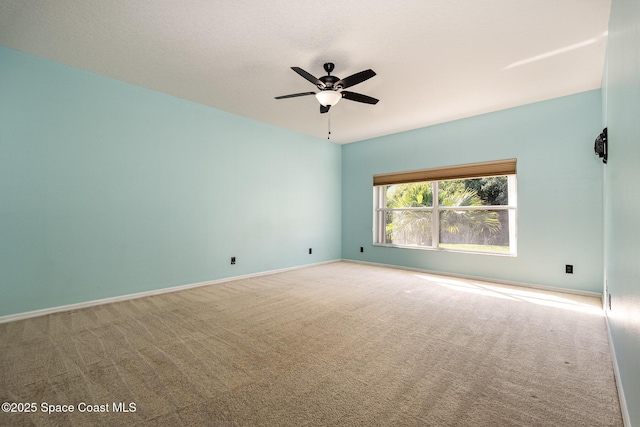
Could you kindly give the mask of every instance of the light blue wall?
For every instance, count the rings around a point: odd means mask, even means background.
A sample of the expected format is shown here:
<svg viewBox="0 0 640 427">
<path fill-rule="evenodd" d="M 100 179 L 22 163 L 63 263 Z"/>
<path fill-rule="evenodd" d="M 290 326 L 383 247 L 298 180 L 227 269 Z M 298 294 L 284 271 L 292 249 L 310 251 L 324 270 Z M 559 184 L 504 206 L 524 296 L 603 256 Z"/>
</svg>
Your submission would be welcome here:
<svg viewBox="0 0 640 427">
<path fill-rule="evenodd" d="M 607 51 L 606 116 L 609 138 L 609 159 L 605 169 L 605 239 L 607 251 L 605 263 L 607 285 L 612 298 L 611 310 L 607 312 L 617 361 L 631 424 L 640 427 L 640 234 L 637 228 L 640 218 L 640 5 L 637 0 L 612 0 Z"/>
<path fill-rule="evenodd" d="M 341 147 L 330 142 L 285 130 L 0 47 L 0 316 L 10 314 L 138 292 L 336 259 L 340 259 L 341 213 Z M 231 267 L 229 258 L 236 255 L 238 263 Z"/>
<path fill-rule="evenodd" d="M 602 117 L 600 91 L 596 90 L 507 110 L 343 146 L 342 180 L 343 231 L 342 258 L 434 270 L 444 272 L 602 293 L 603 284 L 602 174 L 600 164 L 593 152 L 593 140 L 599 132 Z M 379 247 L 372 246 L 372 178 L 373 174 L 495 160 L 517 158 L 518 224 L 517 257 L 510 257 Z M 574 264 L 575 274 L 571 275 L 565 273 L 565 264 Z M 363 245 L 364 253 L 358 251 Z"/>
</svg>

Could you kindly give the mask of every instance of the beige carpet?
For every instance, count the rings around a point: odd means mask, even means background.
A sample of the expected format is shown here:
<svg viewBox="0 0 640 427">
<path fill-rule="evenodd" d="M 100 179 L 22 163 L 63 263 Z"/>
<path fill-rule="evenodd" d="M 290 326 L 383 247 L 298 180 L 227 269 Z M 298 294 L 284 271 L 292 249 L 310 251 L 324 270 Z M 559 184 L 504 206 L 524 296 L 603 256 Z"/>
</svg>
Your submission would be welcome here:
<svg viewBox="0 0 640 427">
<path fill-rule="evenodd" d="M 36 403 L 36 413 L 0 413 L 1 426 L 136 426 L 304 426 L 622 426 L 604 320 L 596 299 L 434 276 L 414 272 L 340 262 L 265 276 L 14 322 L 0 325 L 0 402 Z M 42 414 L 43 404 L 74 405 L 74 413 Z M 79 412 L 87 404 L 109 409 L 108 413 Z M 128 403 L 135 403 L 135 411 L 114 413 L 114 406 L 133 410 Z"/>
</svg>

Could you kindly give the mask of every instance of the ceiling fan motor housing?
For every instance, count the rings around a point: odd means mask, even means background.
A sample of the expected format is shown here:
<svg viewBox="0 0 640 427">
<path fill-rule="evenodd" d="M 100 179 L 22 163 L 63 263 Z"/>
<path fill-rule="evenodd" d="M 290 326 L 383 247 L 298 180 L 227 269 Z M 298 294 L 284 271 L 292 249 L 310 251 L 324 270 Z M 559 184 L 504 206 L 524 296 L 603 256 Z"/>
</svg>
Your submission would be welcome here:
<svg viewBox="0 0 640 427">
<path fill-rule="evenodd" d="M 334 88 L 334 84 L 340 80 L 339 78 L 335 76 L 327 75 L 328 76 L 323 76 L 319 77 L 319 80 L 324 84 L 327 89 L 338 89 L 342 86 L 338 86 Z M 319 90 L 324 88 L 320 85 L 318 85 Z"/>
</svg>

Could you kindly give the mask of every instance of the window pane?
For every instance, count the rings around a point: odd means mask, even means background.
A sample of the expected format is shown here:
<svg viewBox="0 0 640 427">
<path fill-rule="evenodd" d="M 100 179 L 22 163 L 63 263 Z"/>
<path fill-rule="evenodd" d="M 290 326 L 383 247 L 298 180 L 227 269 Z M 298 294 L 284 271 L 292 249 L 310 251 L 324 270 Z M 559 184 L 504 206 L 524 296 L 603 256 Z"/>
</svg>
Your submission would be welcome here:
<svg viewBox="0 0 640 427">
<path fill-rule="evenodd" d="M 386 208 L 392 208 L 415 207 L 429 207 L 433 206 L 432 187 L 430 182 L 422 182 L 420 183 L 415 183 L 392 185 L 386 187 Z"/>
<path fill-rule="evenodd" d="M 432 213 L 421 211 L 387 211 L 385 216 L 386 234 L 386 238 L 385 243 L 392 244 L 407 245 L 432 246 Z"/>
<path fill-rule="evenodd" d="M 509 252 L 509 210 L 441 210 L 440 218 L 439 246 L 443 248 L 474 251 Z"/>
<path fill-rule="evenodd" d="M 491 177 L 442 181 L 439 184 L 439 204 L 446 206 L 479 206 L 508 205 L 508 180 L 507 176 L 501 176 L 497 177 Z"/>
<path fill-rule="evenodd" d="M 374 186 L 375 216 L 375 243 L 409 247 L 489 252 L 515 255 L 516 236 L 515 225 L 515 216 L 517 200 L 514 175 L 468 178 Z M 439 220 L 434 221 L 432 208 L 437 210 Z"/>
</svg>

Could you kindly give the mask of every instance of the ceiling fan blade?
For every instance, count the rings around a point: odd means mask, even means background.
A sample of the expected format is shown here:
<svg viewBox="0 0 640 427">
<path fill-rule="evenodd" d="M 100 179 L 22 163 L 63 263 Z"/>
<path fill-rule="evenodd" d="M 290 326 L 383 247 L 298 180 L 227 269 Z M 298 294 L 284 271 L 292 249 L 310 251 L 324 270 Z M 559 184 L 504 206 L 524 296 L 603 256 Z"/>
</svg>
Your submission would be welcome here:
<svg viewBox="0 0 640 427">
<path fill-rule="evenodd" d="M 376 105 L 379 101 L 378 99 L 365 95 L 348 91 L 342 91 L 342 97 L 346 99 L 358 102 L 359 102 Z"/>
<path fill-rule="evenodd" d="M 275 99 L 283 99 L 297 97 L 311 95 L 315 95 L 315 92 L 305 92 L 301 93 L 298 93 L 286 95 L 275 97 Z"/>
<path fill-rule="evenodd" d="M 340 80 L 333 85 L 336 86 L 340 86 L 344 89 L 353 86 L 362 82 L 376 75 L 374 71 L 370 69 L 363 71 L 352 75 Z"/>
<path fill-rule="evenodd" d="M 326 106 L 320 105 L 320 112 L 321 114 L 326 113 L 328 112 L 331 106 L 330 105 Z"/>
<path fill-rule="evenodd" d="M 304 70 L 298 67 L 292 67 L 290 68 L 307 80 L 315 85 L 320 87 L 323 88 L 327 86 L 321 81 L 317 78 Z"/>
</svg>

